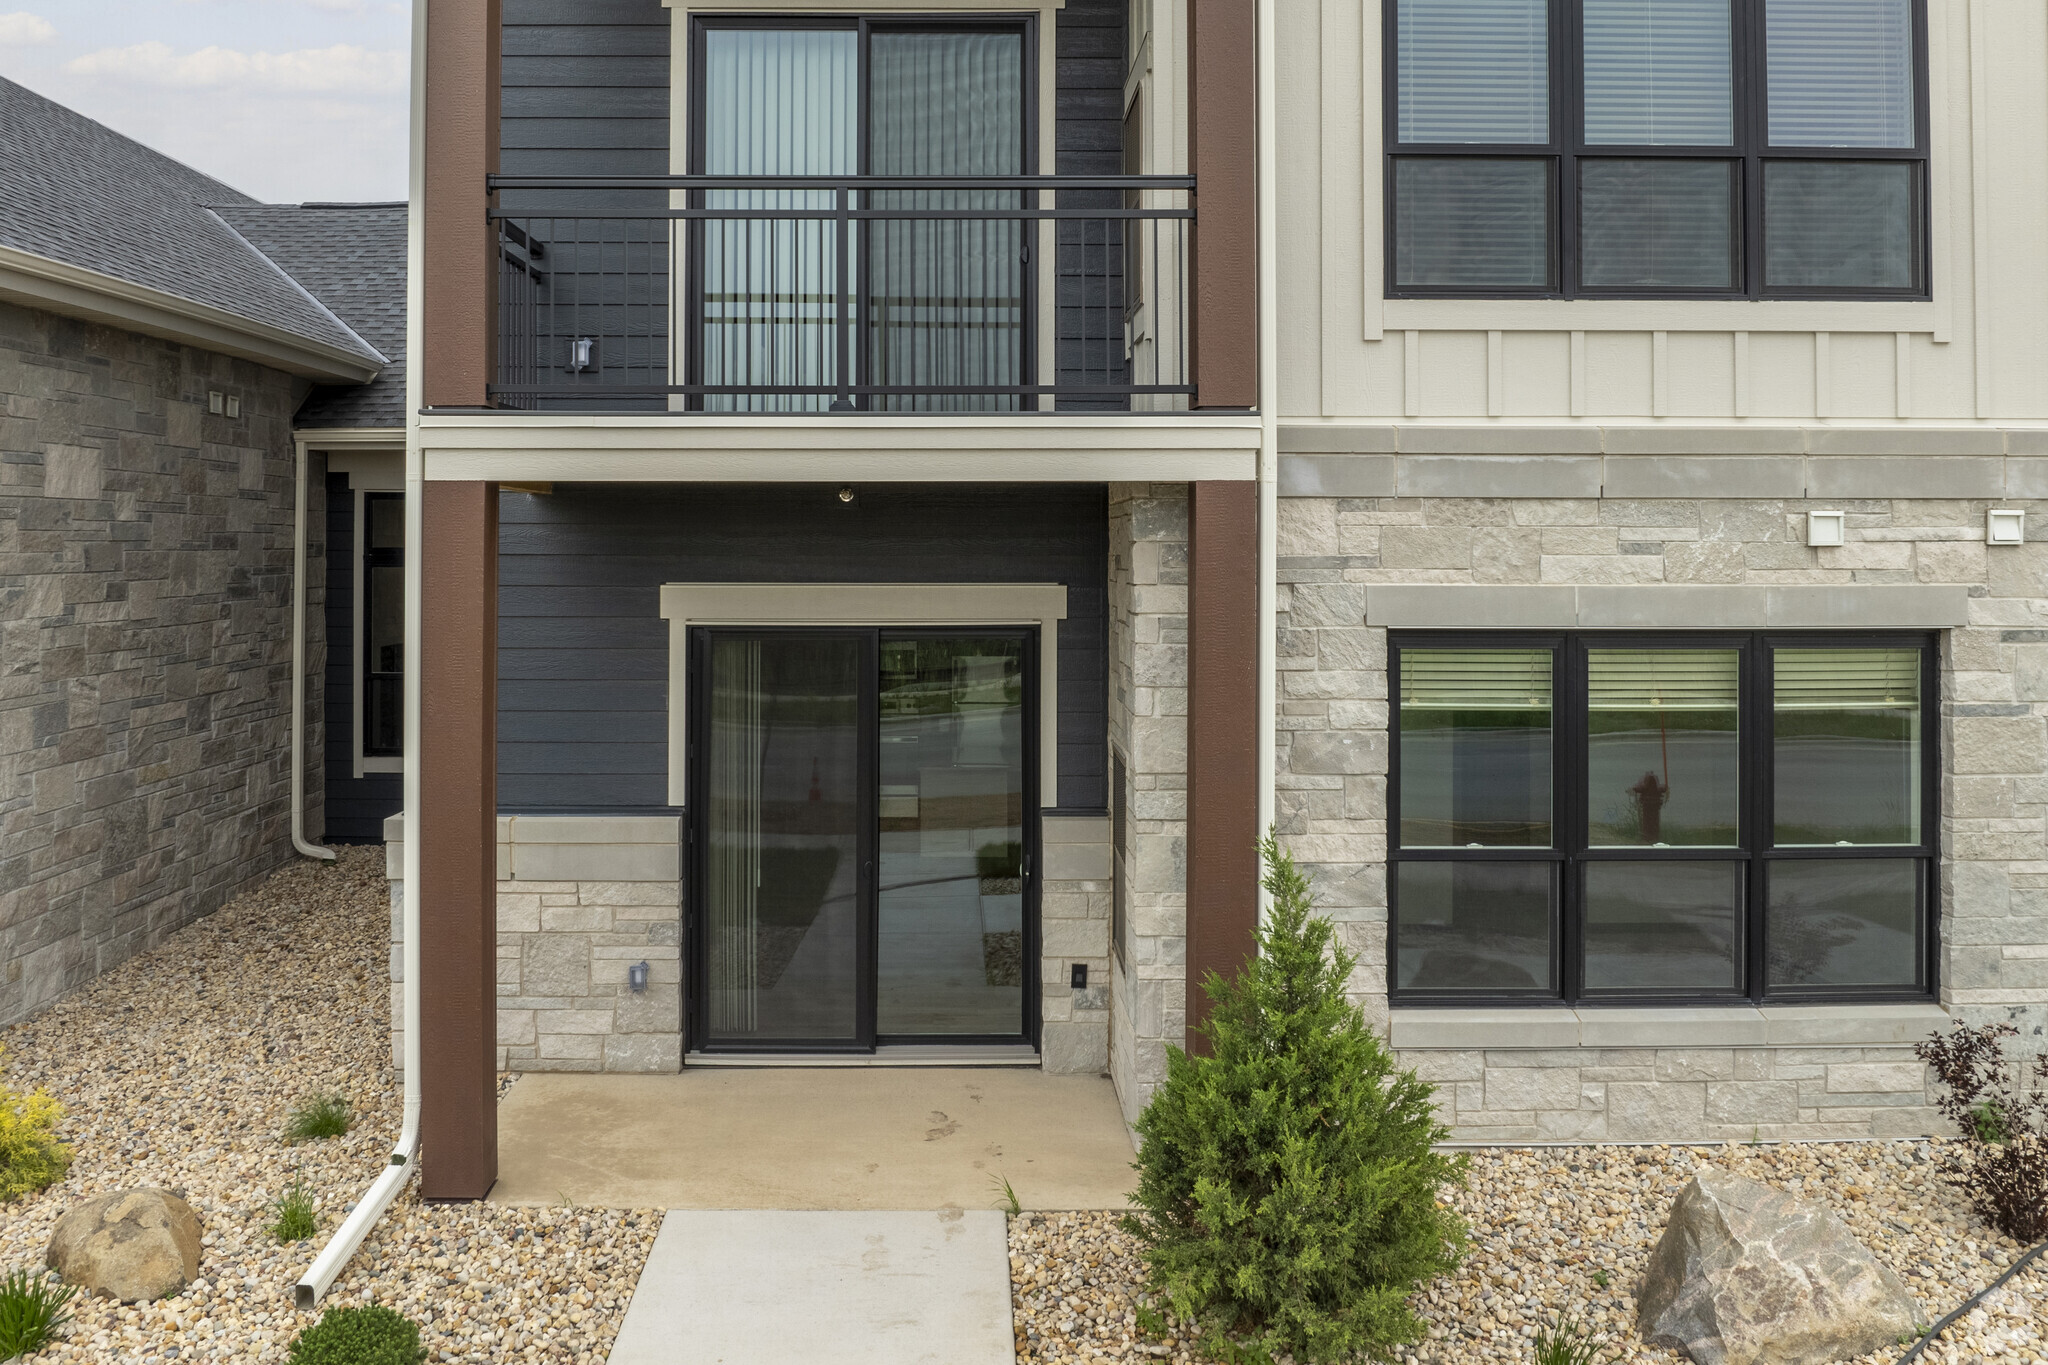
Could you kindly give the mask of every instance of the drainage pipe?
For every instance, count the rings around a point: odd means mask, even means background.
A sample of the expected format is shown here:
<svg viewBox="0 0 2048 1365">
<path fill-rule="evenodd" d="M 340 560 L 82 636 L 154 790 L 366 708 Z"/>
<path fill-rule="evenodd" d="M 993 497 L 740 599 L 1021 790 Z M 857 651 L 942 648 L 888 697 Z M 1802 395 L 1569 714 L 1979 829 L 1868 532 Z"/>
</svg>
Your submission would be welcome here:
<svg viewBox="0 0 2048 1365">
<path fill-rule="evenodd" d="M 1258 465 L 1258 533 L 1257 764 L 1257 832 L 1262 838 L 1276 823 L 1277 709 L 1277 437 L 1279 397 L 1277 328 L 1278 172 L 1276 114 L 1276 0 L 1259 0 L 1257 16 L 1256 93 L 1256 222 L 1259 444 Z M 1260 889 L 1260 917 L 1263 921 L 1271 897 Z"/>
<path fill-rule="evenodd" d="M 1908 1365 L 1922 1355 L 1950 1325 L 1979 1304 L 1982 1300 L 2012 1279 L 2031 1263 L 2048 1251 L 2048 1241 L 2034 1247 L 2019 1258 L 1987 1287 L 1973 1295 L 1929 1329 L 1900 1357 L 1896 1365 Z"/>
<path fill-rule="evenodd" d="M 333 850 L 309 842 L 305 836 L 305 763 L 304 740 L 306 695 L 305 622 L 308 527 L 308 475 L 309 453 L 304 437 L 294 437 L 296 455 L 291 683 L 290 761 L 290 829 L 293 848 L 303 856 L 330 862 L 337 856 Z"/>
<path fill-rule="evenodd" d="M 426 25 L 429 0 L 414 0 L 412 34 L 406 345 L 407 349 L 406 400 L 407 425 L 405 503 L 406 543 L 404 597 L 404 710 L 402 974 L 403 1030 L 403 1102 L 401 1132 L 384 1169 L 331 1240 L 293 1288 L 294 1306 L 303 1312 L 316 1307 L 354 1253 L 418 1167 L 421 1109 L 420 790 L 421 584 L 424 466 L 418 421 L 422 317 L 421 282 Z"/>
</svg>

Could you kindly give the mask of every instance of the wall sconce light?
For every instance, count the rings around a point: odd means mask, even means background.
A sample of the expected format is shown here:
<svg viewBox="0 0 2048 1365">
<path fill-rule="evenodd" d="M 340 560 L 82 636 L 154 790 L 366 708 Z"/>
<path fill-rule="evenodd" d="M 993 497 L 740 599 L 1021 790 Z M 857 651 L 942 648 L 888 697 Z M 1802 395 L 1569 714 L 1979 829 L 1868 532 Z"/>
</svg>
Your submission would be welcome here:
<svg viewBox="0 0 2048 1365">
<path fill-rule="evenodd" d="M 1994 546 L 2021 545 L 2025 541 L 2024 525 L 2025 509 L 1993 509 L 1987 511 L 1987 544 Z"/>
<path fill-rule="evenodd" d="M 628 982 L 630 990 L 634 993 L 644 993 L 648 982 L 649 964 L 645 959 L 631 965 L 628 970 Z"/>
<path fill-rule="evenodd" d="M 579 337 L 572 340 L 572 350 L 571 361 L 567 368 L 572 373 L 585 372 L 592 367 L 595 338 Z"/>
<path fill-rule="evenodd" d="M 1838 510 L 1822 510 L 1808 512 L 1807 543 L 1810 547 L 1839 547 L 1845 544 L 1845 512 Z"/>
</svg>

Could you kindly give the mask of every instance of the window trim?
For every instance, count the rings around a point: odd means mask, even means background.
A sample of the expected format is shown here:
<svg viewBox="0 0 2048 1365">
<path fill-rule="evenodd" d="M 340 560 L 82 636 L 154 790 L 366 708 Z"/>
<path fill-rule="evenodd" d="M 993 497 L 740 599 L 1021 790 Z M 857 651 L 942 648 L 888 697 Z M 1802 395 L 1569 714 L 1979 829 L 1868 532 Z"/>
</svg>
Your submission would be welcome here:
<svg viewBox="0 0 2048 1365">
<path fill-rule="evenodd" d="M 1588 144 L 1584 141 L 1583 0 L 1548 0 L 1549 141 L 1543 144 L 1402 143 L 1399 139 L 1399 0 L 1381 6 L 1383 293 L 1386 299 L 1738 300 L 1918 302 L 1932 300 L 1931 110 L 1927 0 L 1908 0 L 1913 53 L 1915 145 L 1911 148 L 1775 147 L 1768 144 L 1764 0 L 1730 0 L 1733 141 L 1725 147 Z M 1703 159 L 1738 163 L 1732 221 L 1738 278 L 1732 288 L 1584 286 L 1580 276 L 1580 160 Z M 1542 161 L 1549 166 L 1549 284 L 1542 287 L 1482 286 L 1405 286 L 1398 283 L 1396 163 L 1405 158 L 1433 158 L 1472 157 Z M 1914 282 L 1906 288 L 1767 287 L 1764 280 L 1763 183 L 1766 162 L 1905 162 L 1916 166 L 1909 219 Z"/>
<path fill-rule="evenodd" d="M 1940 772 L 1939 633 L 1920 630 L 1819 631 L 1805 630 L 1622 630 L 1480 631 L 1395 629 L 1388 632 L 1389 760 L 1386 797 L 1387 993 L 1392 1007 L 1480 1008 L 1531 1004 L 1587 1009 L 1610 1007 L 1756 1007 L 1811 1003 L 1923 1003 L 1940 998 L 1939 785 Z M 1713 847 L 1653 849 L 1590 848 L 1587 843 L 1587 654 L 1589 648 L 1740 648 L 1740 841 L 1735 849 Z M 1403 848 L 1401 844 L 1401 650 L 1419 648 L 1546 648 L 1552 651 L 1551 845 L 1547 848 Z M 1919 844 L 1774 848 L 1770 842 L 1772 725 L 1771 650 L 1846 646 L 1912 648 L 1920 651 L 1920 840 Z M 1583 867 L 1590 862 L 1739 861 L 1745 863 L 1741 989 L 1733 992 L 1586 991 L 1583 982 Z M 1399 864 L 1406 862 L 1541 862 L 1551 866 L 1551 990 L 1453 992 L 1403 989 L 1399 984 Z M 1775 862 L 1829 860 L 1910 859 L 1919 865 L 1918 988 L 1826 987 L 1770 988 L 1767 982 L 1766 878 Z"/>
</svg>

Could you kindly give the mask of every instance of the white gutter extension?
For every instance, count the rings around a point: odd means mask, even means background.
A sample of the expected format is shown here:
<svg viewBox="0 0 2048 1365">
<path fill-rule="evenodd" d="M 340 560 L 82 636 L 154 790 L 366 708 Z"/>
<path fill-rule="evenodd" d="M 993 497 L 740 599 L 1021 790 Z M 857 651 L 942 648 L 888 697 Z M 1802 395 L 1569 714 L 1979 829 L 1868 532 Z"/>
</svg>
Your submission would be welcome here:
<svg viewBox="0 0 2048 1365">
<path fill-rule="evenodd" d="M 406 437 L 404 639 L 403 907 L 402 911 L 403 1101 L 401 1130 L 386 1167 L 293 1289 L 294 1306 L 303 1312 L 315 1308 L 365 1238 L 417 1169 L 421 1104 L 420 786 L 421 616 L 424 461 L 419 432 L 422 276 L 426 19 L 429 0 L 414 0 L 412 34 L 407 301 Z"/>
<path fill-rule="evenodd" d="M 1278 338 L 1277 315 L 1278 189 L 1275 0 L 1259 0 L 1257 16 L 1256 166 L 1257 172 L 1256 224 L 1258 363 L 1260 438 L 1258 461 L 1258 583 L 1257 716 L 1257 832 L 1262 838 L 1276 823 L 1277 711 L 1277 528 Z M 1271 898 L 1261 889 L 1260 914 L 1262 921 Z"/>
<path fill-rule="evenodd" d="M 305 625 L 308 526 L 308 472 L 309 454 L 304 437 L 295 437 L 295 512 L 291 678 L 290 769 L 291 839 L 295 851 L 306 857 L 331 862 L 337 857 L 333 850 L 310 843 L 305 836 L 305 764 L 304 741 L 306 696 Z"/>
</svg>

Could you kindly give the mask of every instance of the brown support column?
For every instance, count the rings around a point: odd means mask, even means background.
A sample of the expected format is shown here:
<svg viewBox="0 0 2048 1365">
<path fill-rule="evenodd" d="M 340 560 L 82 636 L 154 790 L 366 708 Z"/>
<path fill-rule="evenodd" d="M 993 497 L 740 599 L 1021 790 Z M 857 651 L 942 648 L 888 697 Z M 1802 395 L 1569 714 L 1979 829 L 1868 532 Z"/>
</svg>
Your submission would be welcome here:
<svg viewBox="0 0 2048 1365">
<path fill-rule="evenodd" d="M 1195 178 L 1195 216 L 1190 255 L 1190 357 L 1197 408 L 1254 408 L 1258 405 L 1257 240 L 1256 224 L 1257 44 L 1256 0 L 1189 0 L 1187 12 L 1190 169 Z"/>
<path fill-rule="evenodd" d="M 494 375 L 496 342 L 496 225 L 486 220 L 486 176 L 499 168 L 501 80 L 500 0 L 433 0 L 427 15 L 425 46 L 423 201 L 417 208 L 425 215 L 421 266 L 423 346 L 412 362 L 421 366 L 422 403 L 427 407 L 473 407 L 487 404 L 486 386 Z"/>
<path fill-rule="evenodd" d="M 495 1052 L 495 811 L 498 491 L 496 483 L 426 482 L 421 570 L 423 577 L 420 733 L 417 737 L 420 780 L 422 1192 L 430 1200 L 481 1200 L 497 1175 Z"/>
<path fill-rule="evenodd" d="M 1187 878 L 1187 1047 L 1200 1051 L 1194 1028 L 1209 1012 L 1202 984 L 1211 970 L 1229 978 L 1253 953 L 1258 900 L 1257 532 L 1257 488 L 1252 482 L 1207 481 L 1190 484 L 1188 557 Z"/>
</svg>

